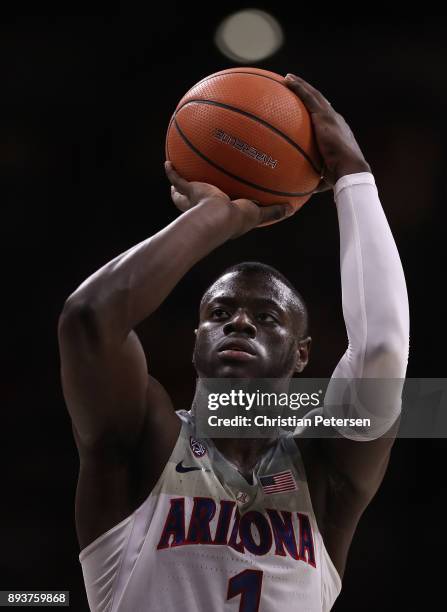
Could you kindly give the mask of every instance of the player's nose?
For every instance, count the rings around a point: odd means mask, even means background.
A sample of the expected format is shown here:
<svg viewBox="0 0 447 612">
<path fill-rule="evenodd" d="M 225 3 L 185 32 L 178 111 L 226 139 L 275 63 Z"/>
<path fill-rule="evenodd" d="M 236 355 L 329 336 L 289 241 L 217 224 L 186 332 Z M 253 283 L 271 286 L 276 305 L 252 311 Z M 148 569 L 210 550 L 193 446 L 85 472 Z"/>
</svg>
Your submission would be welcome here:
<svg viewBox="0 0 447 612">
<path fill-rule="evenodd" d="M 226 322 L 223 329 L 224 333 L 228 335 L 233 332 L 245 334 L 249 337 L 254 338 L 256 335 L 257 330 L 254 323 L 246 311 L 242 309 L 238 309 L 231 318 L 231 319 Z"/>
</svg>

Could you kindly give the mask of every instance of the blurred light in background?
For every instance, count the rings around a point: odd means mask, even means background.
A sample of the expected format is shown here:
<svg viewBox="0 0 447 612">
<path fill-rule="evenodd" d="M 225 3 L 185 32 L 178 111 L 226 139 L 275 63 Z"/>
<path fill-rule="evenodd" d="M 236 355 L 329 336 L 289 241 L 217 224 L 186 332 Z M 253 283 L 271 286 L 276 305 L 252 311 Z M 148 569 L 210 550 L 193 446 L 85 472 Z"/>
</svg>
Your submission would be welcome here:
<svg viewBox="0 0 447 612">
<path fill-rule="evenodd" d="M 222 53 L 233 61 L 240 63 L 255 62 L 260 61 L 271 56 L 282 46 L 284 38 L 282 28 L 276 19 L 266 12 L 255 9 L 249 9 L 236 12 L 226 18 L 217 29 L 215 36 L 215 44 Z"/>
</svg>

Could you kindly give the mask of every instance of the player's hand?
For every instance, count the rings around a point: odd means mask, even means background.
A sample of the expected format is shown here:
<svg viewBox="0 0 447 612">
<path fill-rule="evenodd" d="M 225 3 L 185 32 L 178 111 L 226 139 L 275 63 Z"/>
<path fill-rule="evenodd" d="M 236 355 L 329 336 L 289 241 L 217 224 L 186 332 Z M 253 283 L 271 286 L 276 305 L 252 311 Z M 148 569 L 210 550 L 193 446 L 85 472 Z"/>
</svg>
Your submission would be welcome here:
<svg viewBox="0 0 447 612">
<path fill-rule="evenodd" d="M 315 191 L 324 191 L 332 188 L 340 177 L 349 174 L 360 172 L 371 172 L 371 168 L 366 161 L 360 148 L 350 128 L 343 117 L 335 111 L 331 104 L 318 90 L 298 76 L 288 74 L 284 82 L 303 102 L 310 114 L 312 121 L 318 148 L 324 163 L 323 174 L 324 178 Z"/>
<path fill-rule="evenodd" d="M 229 211 L 235 228 L 234 237 L 241 235 L 258 226 L 279 221 L 294 214 L 295 210 L 290 204 L 286 203 L 273 204 L 268 206 L 261 206 L 248 199 L 239 199 L 233 200 L 216 186 L 206 183 L 193 181 L 189 182 L 181 177 L 174 168 L 172 162 L 165 161 L 165 170 L 167 177 L 171 183 L 171 198 L 176 207 L 183 212 L 188 210 L 206 200 L 213 200 L 213 205 L 226 207 Z"/>
</svg>

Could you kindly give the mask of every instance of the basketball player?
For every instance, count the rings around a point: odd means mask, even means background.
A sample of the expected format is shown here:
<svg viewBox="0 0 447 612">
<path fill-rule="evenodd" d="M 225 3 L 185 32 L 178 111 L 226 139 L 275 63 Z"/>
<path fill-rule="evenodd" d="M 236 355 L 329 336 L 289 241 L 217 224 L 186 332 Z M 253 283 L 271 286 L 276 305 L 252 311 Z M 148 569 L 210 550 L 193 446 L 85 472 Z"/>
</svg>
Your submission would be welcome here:
<svg viewBox="0 0 447 612">
<path fill-rule="evenodd" d="M 317 439 L 298 437 L 289 432 L 274 439 L 195 439 L 193 412 L 173 405 L 168 392 L 148 374 L 144 352 L 133 328 L 155 311 L 189 269 L 219 245 L 264 223 L 292 215 L 287 203 L 261 207 L 246 199 L 232 201 L 215 186 L 183 180 L 169 162 L 165 168 L 172 187 L 172 199 L 183 213 L 162 231 L 117 256 L 87 279 L 68 299 L 58 322 L 63 388 L 80 457 L 80 470 L 76 501 L 76 520 L 83 574 L 91 610 L 98 612 L 214 612 L 329 611 L 339 593 L 349 547 L 360 516 L 380 486 L 387 466 L 400 409 L 400 398 L 390 405 L 370 406 L 371 416 L 376 410 L 380 425 L 366 443 L 345 430 L 344 436 Z M 380 203 L 373 175 L 348 125 L 318 90 L 293 75 L 286 83 L 302 99 L 311 114 L 318 146 L 326 167 L 321 189 L 332 188 L 339 218 L 343 309 L 349 344 L 332 377 L 339 378 L 405 378 L 409 341 L 409 317 L 405 280 L 396 246 Z M 197 377 L 289 378 L 306 367 L 310 352 L 306 308 L 298 292 L 278 271 L 259 263 L 237 265 L 219 277 L 202 297 L 194 354 Z M 166 339 L 175 351 L 175 338 Z"/>
</svg>

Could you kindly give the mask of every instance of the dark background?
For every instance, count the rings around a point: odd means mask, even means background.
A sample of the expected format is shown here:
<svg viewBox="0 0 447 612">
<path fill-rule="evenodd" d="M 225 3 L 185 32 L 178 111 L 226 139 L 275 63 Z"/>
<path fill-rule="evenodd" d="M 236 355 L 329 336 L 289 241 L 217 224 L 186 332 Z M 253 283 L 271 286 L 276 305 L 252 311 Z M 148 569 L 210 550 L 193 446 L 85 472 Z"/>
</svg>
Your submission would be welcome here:
<svg viewBox="0 0 447 612">
<path fill-rule="evenodd" d="M 2 438 L 3 462 L 0 589 L 69 589 L 73 610 L 87 611 L 74 526 L 74 501 L 78 461 L 60 385 L 56 325 L 64 300 L 87 276 L 119 253 L 163 228 L 177 216 L 163 169 L 165 132 L 172 112 L 185 91 L 206 75 L 236 65 L 222 56 L 213 45 L 213 34 L 221 19 L 236 9 L 253 4 L 226 2 L 224 7 L 171 3 L 157 5 L 155 14 L 105 14 L 101 16 L 21 16 L 2 20 L 0 42 L 2 77 L 0 157 L 2 164 L 2 342 Z M 404 13 L 375 17 L 334 16 L 263 2 L 255 5 L 270 11 L 284 27 L 286 44 L 272 59 L 253 65 L 283 74 L 294 71 L 320 89 L 349 123 L 372 168 L 406 273 L 411 311 L 411 341 L 408 377 L 441 377 L 445 375 L 445 303 L 442 294 L 444 280 L 446 128 L 447 48 L 444 19 Z M 205 287 L 225 266 L 245 259 L 259 260 L 280 268 L 302 292 L 310 309 L 313 352 L 306 376 L 329 376 L 347 345 L 340 296 L 337 219 L 332 191 L 314 196 L 293 219 L 270 228 L 259 229 L 218 249 L 186 276 L 159 311 L 138 329 L 147 350 L 150 371 L 170 389 L 178 408 L 189 407 L 195 379 L 191 361 L 198 302 Z M 334 610 L 369 612 L 409 608 L 442 609 L 444 596 L 443 567 L 436 561 L 445 541 L 445 440 L 397 440 L 383 486 L 361 520 L 350 554 L 342 591 Z"/>
</svg>

